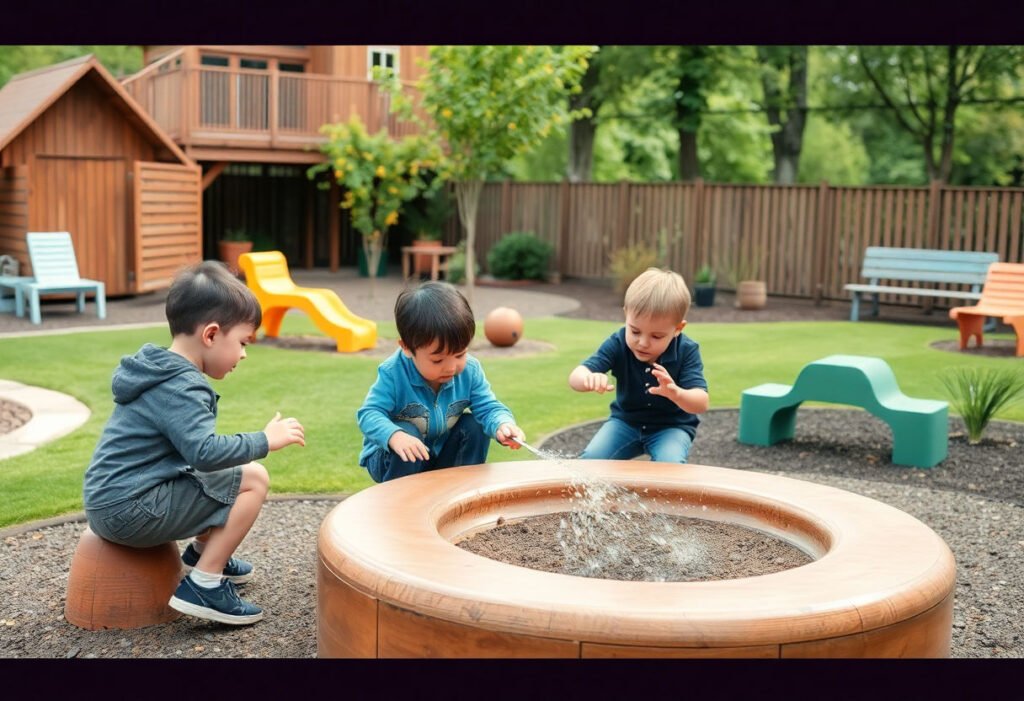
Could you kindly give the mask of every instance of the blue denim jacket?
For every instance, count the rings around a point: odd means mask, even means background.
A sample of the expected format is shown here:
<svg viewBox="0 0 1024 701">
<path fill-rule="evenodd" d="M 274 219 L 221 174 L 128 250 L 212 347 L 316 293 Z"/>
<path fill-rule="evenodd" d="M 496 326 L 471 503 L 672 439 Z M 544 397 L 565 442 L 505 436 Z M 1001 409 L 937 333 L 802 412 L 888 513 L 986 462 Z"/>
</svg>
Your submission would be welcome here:
<svg viewBox="0 0 1024 701">
<path fill-rule="evenodd" d="M 438 454 L 445 443 L 451 429 L 466 409 L 470 409 L 485 433 L 492 439 L 501 423 L 516 423 L 512 412 L 495 397 L 477 359 L 469 355 L 464 370 L 450 381 L 441 385 L 436 394 L 417 370 L 412 360 L 399 349 L 379 366 L 377 379 L 370 388 L 362 406 L 357 412 L 357 420 L 364 437 L 359 463 L 365 467 L 367 457 L 379 449 L 389 450 L 388 441 L 395 431 L 402 430 L 396 422 L 409 422 L 419 429 L 420 437 L 433 455 Z"/>
</svg>

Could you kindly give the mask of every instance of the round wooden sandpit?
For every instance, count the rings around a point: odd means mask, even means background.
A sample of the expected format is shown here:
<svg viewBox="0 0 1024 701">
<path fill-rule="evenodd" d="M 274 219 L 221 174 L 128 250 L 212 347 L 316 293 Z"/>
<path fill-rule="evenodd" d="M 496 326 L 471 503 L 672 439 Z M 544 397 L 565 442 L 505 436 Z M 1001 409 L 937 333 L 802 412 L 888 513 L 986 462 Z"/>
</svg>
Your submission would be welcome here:
<svg viewBox="0 0 1024 701">
<path fill-rule="evenodd" d="M 949 547 L 933 530 L 901 510 L 843 490 L 779 476 L 717 467 L 633 461 L 564 460 L 485 464 L 424 473 L 373 486 L 341 502 L 323 521 L 318 538 L 318 656 L 333 657 L 947 657 L 950 651 L 955 563 Z M 703 582 L 633 582 L 570 576 L 513 566 L 466 552 L 452 543 L 504 520 L 567 510 L 571 470 L 588 473 L 633 491 L 649 509 L 755 528 L 793 544 L 815 558 L 810 564 L 763 576 Z"/>
</svg>

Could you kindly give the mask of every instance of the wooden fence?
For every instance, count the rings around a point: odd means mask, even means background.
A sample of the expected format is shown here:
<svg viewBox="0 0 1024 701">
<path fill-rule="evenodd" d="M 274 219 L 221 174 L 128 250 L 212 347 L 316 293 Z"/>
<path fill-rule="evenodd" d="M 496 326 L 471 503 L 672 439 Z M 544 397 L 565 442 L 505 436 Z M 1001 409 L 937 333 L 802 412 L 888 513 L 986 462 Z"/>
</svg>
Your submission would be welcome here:
<svg viewBox="0 0 1024 701">
<path fill-rule="evenodd" d="M 606 278 L 610 256 L 617 249 L 642 244 L 662 249 L 664 264 L 690 279 L 705 261 L 718 271 L 720 287 L 733 288 L 729 273 L 746 261 L 754 261 L 771 294 L 819 299 L 847 299 L 843 284 L 858 281 L 865 246 L 876 245 L 998 252 L 1001 261 L 1022 262 L 1024 188 L 952 187 L 934 183 L 929 187 L 876 186 L 858 187 L 707 184 L 702 182 L 657 184 L 517 183 L 486 183 L 482 192 L 477 224 L 476 254 L 486 270 L 486 253 L 506 232 L 528 231 L 553 244 L 557 256 L 552 268 L 567 277 Z M 456 220 L 451 220 L 445 238 L 452 243 L 464 237 Z M 907 301 L 894 297 L 885 301 Z"/>
</svg>

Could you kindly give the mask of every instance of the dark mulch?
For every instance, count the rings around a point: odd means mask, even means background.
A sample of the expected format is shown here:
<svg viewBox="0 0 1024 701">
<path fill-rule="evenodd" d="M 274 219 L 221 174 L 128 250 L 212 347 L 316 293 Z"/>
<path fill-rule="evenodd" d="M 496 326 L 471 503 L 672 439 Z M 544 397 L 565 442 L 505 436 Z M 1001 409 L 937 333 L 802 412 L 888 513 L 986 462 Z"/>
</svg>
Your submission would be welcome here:
<svg viewBox="0 0 1024 701">
<path fill-rule="evenodd" d="M 1024 442 L 1024 424 L 996 421 L 990 423 L 980 444 L 968 445 L 962 419 L 950 418 L 949 456 L 933 468 L 927 469 L 893 465 L 891 461 L 892 435 L 887 424 L 865 411 L 853 409 L 802 408 L 798 411 L 795 438 L 769 447 L 744 445 L 737 441 L 738 409 L 712 410 L 703 416 L 690 457 L 691 463 L 772 472 L 827 474 L 859 479 L 909 485 L 974 494 L 996 500 L 1024 505 L 1024 472 L 1021 468 L 1021 446 Z M 549 436 L 538 447 L 568 456 L 577 456 L 600 426 L 601 420 L 568 428 Z"/>
<path fill-rule="evenodd" d="M 32 413 L 30 409 L 22 404 L 6 399 L 0 398 L 0 435 L 6 434 L 19 428 L 28 422 L 32 417 Z"/>
</svg>

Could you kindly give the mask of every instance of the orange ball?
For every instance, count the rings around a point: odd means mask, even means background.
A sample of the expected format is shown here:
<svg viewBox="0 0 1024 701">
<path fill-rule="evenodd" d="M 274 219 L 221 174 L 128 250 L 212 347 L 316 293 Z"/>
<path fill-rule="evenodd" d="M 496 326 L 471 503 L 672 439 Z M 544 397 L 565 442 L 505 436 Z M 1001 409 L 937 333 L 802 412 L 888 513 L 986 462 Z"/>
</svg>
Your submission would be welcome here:
<svg viewBox="0 0 1024 701">
<path fill-rule="evenodd" d="M 484 323 L 484 334 L 492 344 L 499 347 L 506 347 L 514 345 L 522 336 L 523 328 L 523 320 L 519 312 L 514 309 L 506 307 L 497 307 L 486 316 Z"/>
</svg>

